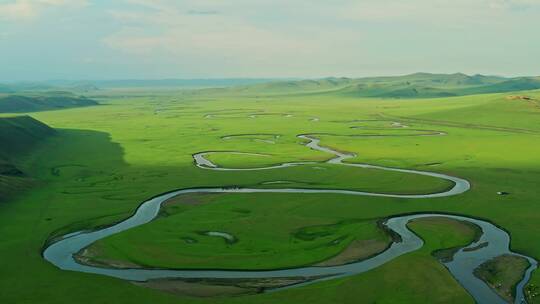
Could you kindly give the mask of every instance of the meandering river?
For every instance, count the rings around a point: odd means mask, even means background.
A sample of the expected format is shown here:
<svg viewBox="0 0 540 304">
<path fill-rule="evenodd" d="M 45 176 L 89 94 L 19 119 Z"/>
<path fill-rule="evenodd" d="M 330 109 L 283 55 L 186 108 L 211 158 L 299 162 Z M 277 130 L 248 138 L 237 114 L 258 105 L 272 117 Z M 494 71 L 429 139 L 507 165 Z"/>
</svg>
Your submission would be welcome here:
<svg viewBox="0 0 540 304">
<path fill-rule="evenodd" d="M 510 237 L 506 232 L 489 222 L 468 217 L 433 213 L 429 214 L 417 214 L 391 217 L 385 221 L 384 225 L 401 237 L 401 241 L 392 243 L 390 247 L 376 256 L 357 262 L 339 266 L 317 267 L 303 267 L 287 269 L 255 271 L 215 270 L 132 269 L 96 267 L 79 263 L 73 256 L 98 240 L 147 223 L 156 218 L 163 202 L 176 196 L 188 193 L 301 193 L 310 194 L 325 193 L 402 198 L 432 198 L 458 195 L 470 189 L 469 181 L 440 173 L 343 162 L 356 155 L 340 152 L 320 145 L 320 139 L 307 135 L 298 135 L 300 139 L 306 140 L 309 148 L 334 155 L 327 163 L 331 164 L 423 175 L 439 178 L 451 181 L 454 185 L 451 189 L 437 193 L 407 195 L 403 194 L 374 193 L 350 190 L 284 188 L 278 189 L 242 188 L 235 189 L 225 188 L 195 188 L 178 190 L 157 196 L 142 203 L 131 217 L 112 226 L 94 231 L 82 231 L 68 234 L 48 246 L 43 252 L 44 258 L 61 269 L 109 276 L 130 281 L 146 281 L 154 279 L 173 278 L 195 279 L 200 278 L 229 279 L 247 279 L 304 277 L 310 279 L 305 283 L 284 287 L 291 288 L 319 281 L 355 275 L 375 268 L 402 255 L 417 250 L 423 246 L 423 240 L 406 227 L 409 222 L 416 219 L 428 217 L 443 217 L 468 222 L 478 226 L 482 231 L 481 238 L 455 254 L 453 260 L 445 265 L 458 282 L 469 292 L 478 303 L 493 304 L 507 303 L 487 285 L 473 274 L 474 269 L 483 263 L 495 257 L 506 254 L 523 257 L 529 261 L 530 265 L 516 289 L 516 303 L 524 303 L 524 288 L 537 264 L 534 259 L 509 251 Z M 203 152 L 193 155 L 195 163 L 200 168 L 211 170 L 266 170 L 311 164 L 307 162 L 288 163 L 267 167 L 243 169 L 221 168 L 204 157 L 214 152 Z M 487 246 L 478 246 L 487 242 Z"/>
</svg>

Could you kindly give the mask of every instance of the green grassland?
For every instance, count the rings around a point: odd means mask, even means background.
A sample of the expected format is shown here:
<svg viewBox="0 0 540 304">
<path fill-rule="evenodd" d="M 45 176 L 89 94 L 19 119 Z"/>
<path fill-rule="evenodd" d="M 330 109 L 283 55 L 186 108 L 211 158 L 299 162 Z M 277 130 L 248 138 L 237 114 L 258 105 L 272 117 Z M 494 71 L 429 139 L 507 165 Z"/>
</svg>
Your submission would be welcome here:
<svg viewBox="0 0 540 304">
<path fill-rule="evenodd" d="M 265 157 L 222 153 L 213 154 L 208 158 L 223 167 L 256 167 L 289 162 L 327 160 L 331 155 L 306 148 L 297 134 L 315 134 L 323 145 L 358 155 L 348 161 L 447 173 L 470 180 L 473 188 L 463 195 L 432 199 L 377 198 L 331 194 L 229 194 L 203 196 L 188 204 L 168 204 L 156 221 L 103 240 L 95 246 L 99 257 L 154 267 L 264 269 L 313 264 L 335 256 L 355 240 L 387 240 L 388 236 L 377 228 L 377 221 L 396 214 L 433 211 L 463 214 L 487 219 L 511 232 L 513 249 L 540 259 L 540 244 L 533 241 L 540 232 L 540 211 L 538 206 L 540 170 L 540 92 L 536 91 L 441 98 L 403 99 L 365 98 L 339 91 L 303 94 L 249 94 L 239 89 L 229 89 L 222 97 L 213 90 L 159 94 L 154 96 L 121 96 L 99 92 L 100 106 L 31 113 L 32 117 L 56 129 L 56 134 L 32 147 L 33 153 L 9 153 L 18 168 L 41 183 L 0 205 L 0 256 L 4 262 L 0 279 L 0 297 L 7 303 L 109 303 L 113 298 L 115 303 L 432 303 L 473 303 L 472 299 L 433 255 L 433 251 L 464 245 L 474 238 L 474 233 L 454 223 L 415 222 L 410 225 L 427 243 L 422 249 L 398 258 L 364 274 L 275 293 L 207 299 L 173 295 L 107 277 L 58 270 L 42 259 L 40 252 L 47 240 L 65 233 L 107 225 L 127 217 L 145 199 L 173 189 L 230 185 L 283 188 L 283 184 L 267 184 L 276 180 L 288 182 L 287 186 L 351 189 L 391 193 L 425 193 L 441 191 L 449 187 L 446 182 L 426 177 L 325 164 L 305 165 L 291 168 L 259 171 L 212 171 L 194 167 L 192 154 L 203 151 L 235 151 L 265 154 Z M 200 231 L 224 231 L 235 236 L 238 241 L 230 245 L 219 238 L 200 235 Z M 402 136 L 422 134 L 427 131 L 445 132 L 447 136 Z M 254 138 L 275 142 L 258 141 L 247 135 L 226 140 L 224 136 L 262 133 Z M 540 274 L 535 272 L 532 284 L 540 284 Z M 392 122 L 404 123 L 409 128 L 397 128 Z M 532 99 L 508 98 L 509 95 L 528 96 Z M 497 195 L 498 191 L 510 192 L 506 197 Z"/>
<path fill-rule="evenodd" d="M 370 240 L 389 240 L 388 236 L 377 227 L 376 219 L 363 218 L 348 214 L 352 208 L 336 209 L 335 197 L 314 197 L 306 198 L 301 195 L 255 195 L 216 195 L 200 204 L 175 204 L 164 209 L 166 216 L 152 223 L 152 227 L 140 227 L 97 244 L 95 248 L 100 248 L 101 256 L 116 260 L 127 260 L 134 264 L 165 268 L 251 269 L 273 269 L 315 264 L 337 254 L 355 239 Z M 200 231 L 222 231 L 233 235 L 238 241 L 232 244 L 227 244 L 223 239 L 201 235 Z M 178 223 L 186 223 L 179 227 Z"/>
</svg>

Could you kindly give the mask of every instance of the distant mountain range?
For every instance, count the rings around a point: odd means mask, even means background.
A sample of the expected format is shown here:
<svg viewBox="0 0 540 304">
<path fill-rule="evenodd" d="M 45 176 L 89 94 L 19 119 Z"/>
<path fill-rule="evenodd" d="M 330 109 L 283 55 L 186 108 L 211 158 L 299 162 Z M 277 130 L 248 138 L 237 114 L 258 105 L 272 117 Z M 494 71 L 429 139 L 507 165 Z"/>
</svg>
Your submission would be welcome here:
<svg viewBox="0 0 540 304">
<path fill-rule="evenodd" d="M 283 81 L 278 81 L 246 86 L 240 86 L 213 90 L 217 93 L 250 94 L 293 94 L 328 93 L 354 97 L 397 98 L 429 98 L 458 96 L 488 93 L 497 93 L 540 89 L 540 77 L 528 77 L 508 78 L 493 76 L 475 75 L 471 76 L 459 73 L 455 74 L 439 74 L 418 73 L 410 75 L 390 77 L 350 78 L 327 78 L 315 80 Z"/>
<path fill-rule="evenodd" d="M 64 90 L 80 92 L 93 92 L 101 89 L 122 88 L 148 88 L 152 87 L 159 88 L 172 88 L 187 89 L 225 87 L 244 85 L 248 85 L 276 81 L 273 79 L 226 78 L 222 79 L 171 79 L 141 80 L 131 79 L 121 80 L 72 81 L 64 80 L 56 80 L 40 82 L 22 82 L 7 84 L 0 84 L 0 93 L 11 93 L 56 90 Z"/>
<path fill-rule="evenodd" d="M 334 77 L 319 79 L 296 80 L 292 79 L 283 80 L 269 79 L 174 79 L 152 80 L 53 81 L 37 83 L 0 84 L 0 93 L 40 92 L 47 91 L 69 91 L 90 94 L 101 89 L 124 88 L 158 88 L 181 89 L 202 89 L 204 93 L 257 95 L 262 94 L 296 94 L 329 93 L 355 97 L 404 98 L 426 98 L 458 96 L 487 93 L 496 93 L 540 89 L 540 77 L 522 77 L 510 78 L 495 76 L 457 74 L 442 74 L 417 73 L 409 75 L 399 76 L 356 78 L 338 78 Z"/>
<path fill-rule="evenodd" d="M 18 113 L 54 110 L 77 107 L 99 105 L 96 101 L 83 97 L 72 96 L 64 94 L 65 95 L 39 96 L 31 96 L 9 95 L 4 97 L 0 97 L 0 113 Z"/>
</svg>

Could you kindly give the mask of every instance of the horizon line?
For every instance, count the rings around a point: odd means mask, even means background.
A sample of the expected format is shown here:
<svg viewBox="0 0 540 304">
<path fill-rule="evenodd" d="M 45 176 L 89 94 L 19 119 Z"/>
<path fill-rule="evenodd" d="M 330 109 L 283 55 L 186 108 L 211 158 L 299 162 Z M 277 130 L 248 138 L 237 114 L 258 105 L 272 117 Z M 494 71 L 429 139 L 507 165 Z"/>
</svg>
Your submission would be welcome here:
<svg viewBox="0 0 540 304">
<path fill-rule="evenodd" d="M 430 75 L 462 75 L 470 77 L 479 76 L 488 77 L 513 78 L 517 78 L 540 77 L 540 75 L 509 75 L 487 74 L 477 73 L 471 74 L 460 72 L 447 73 L 429 72 L 413 72 L 415 73 L 399 74 L 390 74 L 366 76 L 332 76 L 310 77 L 286 77 L 282 76 L 268 77 L 252 77 L 248 76 L 242 77 L 203 77 L 185 78 L 181 77 L 145 78 L 105 78 L 101 79 L 81 78 L 76 79 L 62 78 L 54 78 L 38 80 L 33 80 L 29 79 L 25 80 L 0 80 L 0 84 L 36 83 L 67 82 L 103 82 L 126 81 L 213 81 L 236 80 L 259 80 L 263 81 L 282 80 L 295 80 L 299 81 L 304 80 L 340 79 L 363 79 L 389 77 L 403 77 L 423 74 Z"/>
</svg>

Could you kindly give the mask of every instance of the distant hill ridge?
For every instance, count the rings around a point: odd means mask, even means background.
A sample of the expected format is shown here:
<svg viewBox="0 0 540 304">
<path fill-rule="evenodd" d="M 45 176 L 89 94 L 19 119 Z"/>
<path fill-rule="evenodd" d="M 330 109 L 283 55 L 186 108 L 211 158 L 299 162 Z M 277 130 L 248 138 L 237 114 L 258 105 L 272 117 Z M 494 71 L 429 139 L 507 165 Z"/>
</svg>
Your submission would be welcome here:
<svg viewBox="0 0 540 304">
<path fill-rule="evenodd" d="M 0 97 L 0 113 L 16 113 L 31 112 L 51 110 L 98 105 L 98 102 L 84 97 L 71 96 L 67 94 L 62 95 L 42 96 L 29 96 L 11 95 L 3 97 Z"/>
<path fill-rule="evenodd" d="M 327 93 L 338 94 L 342 96 L 361 97 L 396 98 L 426 98 L 458 96 L 488 93 L 496 93 L 540 89 L 540 77 L 528 77 L 508 78 L 496 76 L 474 75 L 470 76 L 462 73 L 445 74 L 416 73 L 403 76 L 372 77 L 364 78 L 337 78 L 333 77 L 313 80 L 301 80 L 277 81 L 246 86 L 239 86 L 222 89 L 207 89 L 206 92 L 213 91 L 217 93 L 270 94 L 282 94 Z"/>
<path fill-rule="evenodd" d="M 31 92 L 44 92 L 54 90 L 64 90 L 85 93 L 98 91 L 102 89 L 121 88 L 172 88 L 183 89 L 208 88 L 225 87 L 263 83 L 276 80 L 277 79 L 265 78 L 211 78 L 207 79 L 130 79 L 108 80 L 80 80 L 76 81 L 68 80 L 56 80 L 37 82 L 0 83 L 0 93 L 5 93 L 12 94 L 16 93 L 25 94 Z"/>
</svg>

